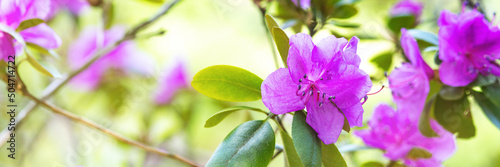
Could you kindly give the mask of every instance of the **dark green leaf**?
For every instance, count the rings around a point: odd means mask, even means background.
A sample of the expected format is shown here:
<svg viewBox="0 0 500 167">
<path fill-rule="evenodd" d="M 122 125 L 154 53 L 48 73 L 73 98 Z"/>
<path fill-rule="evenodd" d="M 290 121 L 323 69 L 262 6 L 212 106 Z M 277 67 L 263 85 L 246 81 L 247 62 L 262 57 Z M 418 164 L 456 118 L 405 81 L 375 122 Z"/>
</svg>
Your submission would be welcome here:
<svg viewBox="0 0 500 167">
<path fill-rule="evenodd" d="M 290 167 L 304 167 L 297 152 L 295 148 L 294 143 L 291 137 L 280 128 L 282 127 L 279 127 L 284 147 L 285 155 L 285 157 Z"/>
<path fill-rule="evenodd" d="M 322 155 L 321 150 L 321 141 L 318 137 L 316 132 L 307 124 L 306 120 L 306 116 L 302 110 L 295 112 L 292 124 L 292 136 L 296 150 L 303 163 L 307 167 L 314 167 L 321 166 L 321 159 Z"/>
<path fill-rule="evenodd" d="M 408 30 L 408 34 L 409 32 L 412 36 L 418 40 L 421 40 L 426 42 L 435 46 L 438 46 L 439 44 L 438 40 L 438 36 L 435 34 L 423 31 L 416 29 L 410 29 L 412 30 Z"/>
<path fill-rule="evenodd" d="M 500 105 L 498 105 L 492 102 L 492 100 L 497 100 L 498 102 L 498 99 L 494 99 L 487 97 L 485 91 L 484 93 L 478 92 L 474 92 L 474 98 L 478 105 L 480 106 L 484 113 L 495 126 L 499 129 L 500 129 Z"/>
<path fill-rule="evenodd" d="M 289 39 L 285 32 L 282 29 L 278 28 L 273 28 L 274 39 L 282 60 L 286 68 L 287 66 L 287 60 L 289 48 L 290 47 L 289 43 Z"/>
<path fill-rule="evenodd" d="M 230 114 L 240 110 L 247 110 L 256 111 L 262 113 L 267 114 L 266 112 L 261 110 L 257 108 L 250 107 L 244 106 L 237 106 L 233 107 L 230 107 L 216 113 L 209 118 L 206 122 L 204 128 L 212 127 L 218 124 L 223 120 Z"/>
<path fill-rule="evenodd" d="M 442 61 L 439 57 L 439 52 L 436 52 L 435 57 L 434 55 L 434 60 L 435 64 L 439 65 L 443 62 Z"/>
<path fill-rule="evenodd" d="M 432 128 L 430 124 L 431 115 L 431 111 L 432 107 L 437 95 L 433 95 L 426 103 L 422 112 L 419 119 L 419 127 L 418 125 L 419 130 L 424 136 L 429 137 L 436 137 L 438 136 L 434 130 Z"/>
<path fill-rule="evenodd" d="M 473 86 L 485 86 L 493 84 L 497 79 L 496 75 L 490 74 L 486 76 L 479 74 L 481 75 L 478 75 L 476 79 L 471 83 L 468 85 Z"/>
<path fill-rule="evenodd" d="M 335 3 L 339 0 L 311 0 L 312 9 L 315 14 L 320 18 L 321 22 L 325 23 L 327 20 L 329 16 L 330 18 L 335 9 Z"/>
<path fill-rule="evenodd" d="M 457 100 L 446 100 L 442 98 L 442 97 L 438 95 L 435 102 L 434 109 L 434 115 L 438 123 L 446 129 L 452 133 L 458 133 L 458 138 L 469 138 L 475 136 L 475 129 L 474 125 L 470 111 L 470 105 L 467 96 L 463 96 L 463 97 Z"/>
<path fill-rule="evenodd" d="M 321 142 L 322 152 L 322 162 L 324 167 L 347 167 L 347 165 L 341 154 L 335 144 L 325 145 L 325 144 Z"/>
<path fill-rule="evenodd" d="M 22 21 L 15 31 L 18 32 L 20 32 L 24 30 L 29 28 L 34 27 L 42 23 L 43 23 L 45 22 L 41 19 L 36 18 L 32 19 L 24 20 L 23 23 Z"/>
<path fill-rule="evenodd" d="M 388 71 L 390 69 L 392 62 L 393 54 L 395 54 L 391 51 L 387 51 L 389 52 L 384 52 L 379 54 L 370 60 L 370 62 L 375 63 L 376 66 L 381 69 L 385 71 Z"/>
<path fill-rule="evenodd" d="M 364 163 L 360 166 L 363 167 L 384 167 L 384 165 L 382 163 L 373 161 L 368 162 Z"/>
<path fill-rule="evenodd" d="M 343 5 L 341 6 L 335 9 L 335 10 L 331 16 L 331 18 L 337 18 L 344 19 L 352 17 L 358 13 L 358 11 L 354 5 Z"/>
<path fill-rule="evenodd" d="M 218 147 L 205 166 L 213 167 L 212 166 L 220 167 L 218 166 L 232 166 L 236 167 L 245 166 L 250 166 L 265 167 L 269 164 L 275 148 L 275 138 L 273 130 L 268 121 L 258 120 L 245 122 L 233 130 L 223 141 Z"/>
<path fill-rule="evenodd" d="M 432 154 L 426 150 L 424 149 L 413 147 L 415 148 L 413 148 L 408 152 L 407 157 L 408 158 L 416 160 L 417 159 L 428 159 L 432 157 Z"/>
<path fill-rule="evenodd" d="M 415 17 L 412 15 L 401 15 L 397 16 L 391 17 L 389 21 L 388 22 L 388 26 L 390 29 L 392 31 L 397 34 L 399 34 L 402 27 L 403 28 L 413 28 L 415 25 Z"/>
<path fill-rule="evenodd" d="M 218 65 L 214 66 L 208 67 L 198 72 L 194 77 L 191 83 L 194 89 L 203 94 L 212 98 L 220 100 L 229 101 L 252 101 L 261 99 L 261 93 L 260 88 L 263 80 L 254 74 L 248 71 L 241 68 L 236 67 L 227 65 Z"/>
<path fill-rule="evenodd" d="M 462 98 L 465 94 L 465 91 L 463 87 L 452 87 L 447 85 L 443 85 L 441 88 L 441 90 L 439 92 L 439 96 L 445 100 L 453 101 L 454 100 L 458 100 Z"/>
<path fill-rule="evenodd" d="M 500 106 L 500 81 L 496 81 L 498 82 L 494 82 L 494 84 L 491 84 L 487 86 L 482 87 L 482 90 L 485 96 L 489 98 L 492 102 L 498 106 Z"/>
</svg>

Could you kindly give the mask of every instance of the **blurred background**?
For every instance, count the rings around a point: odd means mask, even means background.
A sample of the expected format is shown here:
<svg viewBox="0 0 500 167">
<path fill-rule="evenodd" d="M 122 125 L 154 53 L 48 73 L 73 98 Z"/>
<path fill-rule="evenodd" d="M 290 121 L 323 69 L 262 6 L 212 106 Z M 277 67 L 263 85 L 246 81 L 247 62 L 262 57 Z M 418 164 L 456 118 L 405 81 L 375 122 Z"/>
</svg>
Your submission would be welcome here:
<svg viewBox="0 0 500 167">
<path fill-rule="evenodd" d="M 154 64 L 143 68 L 152 69 L 146 74 L 117 75 L 112 72 L 106 74 L 97 88 L 88 90 L 70 83 L 57 93 L 50 101 L 59 107 L 97 122 L 125 136 L 187 157 L 201 164 L 205 164 L 219 144 L 232 129 L 248 120 L 265 118 L 265 116 L 248 112 L 235 112 L 217 126 L 210 128 L 204 128 L 205 121 L 213 114 L 229 106 L 244 105 L 267 110 L 261 101 L 242 103 L 233 103 L 218 101 L 207 97 L 195 91 L 189 86 L 177 92 L 170 103 L 161 105 L 154 103 L 155 93 L 165 84 L 164 79 L 178 62 L 184 63 L 188 85 L 196 72 L 213 65 L 231 65 L 243 68 L 252 72 L 264 79 L 276 69 L 271 48 L 259 8 L 251 0 L 182 0 L 170 12 L 144 31 L 143 34 L 160 30 L 167 31 L 164 35 L 135 39 L 140 50 L 144 52 L 144 59 L 150 59 Z M 16 161 L 8 160 L 5 144 L 0 149 L 0 166 L 134 166 L 182 166 L 186 165 L 171 159 L 148 153 L 140 149 L 119 142 L 97 131 L 67 119 L 39 106 L 23 123 L 22 127 L 16 129 Z M 359 12 L 347 21 L 360 25 L 355 28 L 346 28 L 331 26 L 324 28 L 314 36 L 315 42 L 335 32 L 348 38 L 359 34 L 372 37 L 362 39 L 357 51 L 362 60 L 361 68 L 372 76 L 374 84 L 372 92 L 387 82 L 383 76 L 384 71 L 370 61 L 379 54 L 396 50 L 394 42 L 386 38 L 390 32 L 386 27 L 389 10 L 396 0 L 363 0 L 355 4 Z M 474 138 L 457 140 L 458 150 L 451 158 L 444 162 L 444 166 L 500 166 L 500 131 L 484 115 L 474 102 L 471 109 L 477 131 Z M 68 64 L 68 50 L 73 41 L 79 37 L 81 31 L 87 27 L 100 25 L 103 11 L 99 8 L 93 7 L 76 17 L 64 9 L 51 19 L 48 23 L 62 39 L 62 46 L 56 50 L 61 59 L 46 59 L 64 74 L 74 69 Z M 112 2 L 113 6 L 111 24 L 129 27 L 137 24 L 153 15 L 164 2 L 163 0 L 121 0 Z M 425 4 L 421 22 L 416 28 L 437 34 L 438 28 L 436 22 L 441 10 L 446 9 L 456 13 L 461 10 L 460 0 L 419 0 Z M 24 81 L 35 96 L 40 97 L 43 90 L 53 79 L 41 74 L 29 65 L 23 65 L 20 70 Z M 343 153 L 349 166 L 358 166 L 369 161 L 388 162 L 379 150 L 370 149 Z M 363 105 L 365 122 L 369 119 L 375 106 L 381 103 L 387 103 L 393 105 L 390 90 L 386 89 L 371 98 Z M 362 141 L 354 135 L 343 132 L 340 141 L 337 145 L 341 151 L 353 145 L 363 146 Z M 482 0 L 481 5 L 487 17 L 491 19 L 493 12 L 500 12 L 500 0 Z M 4 112 L 0 112 L 0 128 L 5 129 L 10 117 Z M 268 166 L 284 166 L 284 159 L 282 153 Z M 403 60 L 401 56 L 394 56 L 389 71 L 400 65 Z M 432 67 L 435 53 L 426 52 L 423 57 Z M 28 103 L 28 99 L 18 95 L 18 111 Z M 8 102 L 1 96 L 0 105 L 3 111 Z M 290 128 L 291 118 L 285 119 L 285 127 Z M 285 29 L 288 36 L 295 33 L 289 29 Z M 6 89 L 0 89 L 2 95 L 7 94 Z M 6 87 L 5 83 L 1 82 L 0 87 Z M 281 139 L 277 138 L 276 143 L 282 143 Z M 277 19 L 281 25 L 284 20 Z M 301 30 L 307 33 L 307 28 Z M 273 14 L 272 8 L 268 13 Z"/>
</svg>

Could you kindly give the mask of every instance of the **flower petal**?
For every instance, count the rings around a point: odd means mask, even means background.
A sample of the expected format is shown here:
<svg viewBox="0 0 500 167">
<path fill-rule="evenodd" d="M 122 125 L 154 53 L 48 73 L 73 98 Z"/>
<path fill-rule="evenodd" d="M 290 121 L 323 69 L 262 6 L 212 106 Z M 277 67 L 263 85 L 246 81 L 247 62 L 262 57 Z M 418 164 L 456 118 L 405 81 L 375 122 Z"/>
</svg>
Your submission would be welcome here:
<svg viewBox="0 0 500 167">
<path fill-rule="evenodd" d="M 319 108 L 319 102 L 311 100 L 306 104 L 307 112 L 308 110 L 306 121 L 318 134 L 318 137 L 322 140 L 324 144 L 331 144 L 336 142 L 341 133 L 344 122 L 344 115 L 331 103 L 326 103 Z"/>
<path fill-rule="evenodd" d="M 427 75 L 429 79 L 433 78 L 434 74 L 434 72 L 423 59 L 420 52 L 417 42 L 407 31 L 404 27 L 401 31 L 402 35 L 401 36 L 401 44 L 403 49 L 406 56 L 415 67 L 423 69 Z"/>
<path fill-rule="evenodd" d="M 392 90 L 393 98 L 398 107 L 398 109 L 406 112 L 411 115 L 410 117 L 418 118 L 425 105 L 426 99 L 430 89 L 429 80 L 423 70 L 416 67 L 409 63 L 404 63 L 402 66 L 394 70 L 388 77 L 389 82 L 389 86 Z"/>
<path fill-rule="evenodd" d="M 287 62 L 288 68 L 292 79 L 296 84 L 304 75 L 308 74 L 312 66 L 311 56 L 314 45 L 310 36 L 303 33 L 299 33 L 291 36 L 289 41 L 290 47 Z"/>
<path fill-rule="evenodd" d="M 345 70 L 341 72 L 330 72 L 329 75 L 325 81 L 317 84 L 318 88 L 329 96 L 335 96 L 334 102 L 340 109 L 348 108 L 357 103 L 360 103 L 360 100 L 370 91 L 372 84 L 368 74 L 367 75 L 364 71 L 353 65 L 345 65 Z"/>
<path fill-rule="evenodd" d="M 41 24 L 24 30 L 19 33 L 22 35 L 26 42 L 30 42 L 38 45 L 48 49 L 53 49 L 58 48 L 61 44 L 62 43 L 60 37 L 56 34 L 54 30 L 52 30 L 49 26 L 44 23 Z"/>
<path fill-rule="evenodd" d="M 456 24 L 458 21 L 458 16 L 455 14 L 447 10 L 443 10 L 441 13 L 439 18 L 438 19 L 438 24 L 440 27 L 449 25 L 454 24 Z"/>
<path fill-rule="evenodd" d="M 466 60 L 457 60 L 459 61 L 451 62 L 443 62 L 440 66 L 439 72 L 441 81 L 445 84 L 456 87 L 469 85 L 468 84 L 470 83 L 477 77 L 478 73 L 472 64 Z"/>
<path fill-rule="evenodd" d="M 353 36 L 345 48 L 344 51 L 343 57 L 345 62 L 348 64 L 355 65 L 353 66 L 359 67 L 361 60 L 359 56 L 357 54 L 357 47 L 359 40 L 359 38 L 355 36 Z"/>
<path fill-rule="evenodd" d="M 188 83 L 187 78 L 188 78 L 184 63 L 183 61 L 178 61 L 176 65 L 171 69 L 163 79 L 160 84 L 155 94 L 154 100 L 156 104 L 165 104 L 170 103 L 171 100 L 173 96 L 180 89 L 188 86 Z"/>
<path fill-rule="evenodd" d="M 345 116 L 349 123 L 349 124 L 351 127 L 356 126 L 360 127 L 364 125 L 362 125 L 363 117 L 363 113 L 364 111 L 362 107 L 361 103 L 357 103 L 352 106 L 348 108 L 345 108 L 341 109 L 342 112 Z"/>
<path fill-rule="evenodd" d="M 5 61 L 8 61 L 8 56 L 15 56 L 15 52 L 13 43 L 12 38 L 10 35 L 1 31 L 0 32 L 0 58 Z"/>
<path fill-rule="evenodd" d="M 284 68 L 280 68 L 274 72 L 269 75 L 263 82 L 261 87 L 262 95 L 262 100 L 264 104 L 269 110 L 275 114 L 282 114 L 299 110 L 303 109 L 305 107 L 304 103 L 296 93 L 298 89 L 298 85 L 293 82 L 288 69 Z"/>
</svg>

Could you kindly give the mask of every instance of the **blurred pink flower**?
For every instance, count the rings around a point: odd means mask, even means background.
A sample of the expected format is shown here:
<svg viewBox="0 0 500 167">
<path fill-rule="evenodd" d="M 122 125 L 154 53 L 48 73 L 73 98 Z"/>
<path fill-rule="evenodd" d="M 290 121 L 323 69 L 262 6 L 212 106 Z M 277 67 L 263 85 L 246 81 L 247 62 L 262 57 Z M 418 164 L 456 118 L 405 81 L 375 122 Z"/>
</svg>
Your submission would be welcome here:
<svg viewBox="0 0 500 167">
<path fill-rule="evenodd" d="M 359 39 L 354 36 L 349 42 L 344 38 L 337 38 L 334 36 L 330 36 L 321 40 L 318 44 L 314 44 L 311 38 L 308 34 L 300 33 L 290 37 L 290 47 L 287 62 L 288 68 L 281 68 L 270 74 L 263 82 L 261 87 L 262 95 L 262 101 L 269 110 L 275 114 L 283 114 L 307 108 L 307 123 L 318 133 L 318 137 L 326 144 L 331 144 L 336 142 L 341 132 L 346 118 L 350 126 L 362 126 L 362 116 L 364 111 L 360 102 L 362 98 L 366 96 L 372 85 L 370 78 L 364 71 L 359 68 L 360 59 L 356 52 Z"/>
<path fill-rule="evenodd" d="M 394 16 L 403 15 L 413 15 L 417 21 L 420 19 L 422 12 L 424 6 L 422 2 L 420 2 L 412 0 L 401 0 L 392 7 L 390 11 L 390 15 L 394 17 Z"/>
<path fill-rule="evenodd" d="M 438 20 L 438 24 L 440 28 L 439 33 L 439 58 L 443 61 L 440 67 L 439 72 L 441 81 L 445 84 L 456 87 L 461 86 L 465 86 L 472 82 L 480 74 L 484 75 L 493 74 L 500 77 L 500 65 L 495 61 L 500 59 L 500 31 L 499 27 L 490 23 L 481 13 L 474 9 L 471 11 L 464 11 L 458 15 L 445 10 L 441 12 L 440 18 Z"/>
<path fill-rule="evenodd" d="M 44 20 L 48 17 L 50 10 L 51 0 L 2 0 L 0 3 L 0 24 L 3 24 L 13 29 L 16 29 L 22 21 L 37 18 Z M 20 32 L 25 41 L 29 43 L 33 43 L 48 49 L 53 49 L 58 48 L 61 44 L 61 39 L 45 22 L 34 27 L 28 28 Z M 21 46 L 8 34 L 0 31 L 0 56 L 4 61 L 10 55 L 20 54 Z"/>
<path fill-rule="evenodd" d="M 300 3 L 300 7 L 303 9 L 307 9 L 311 6 L 310 5 L 311 0 L 292 0 L 292 2 L 296 5 L 298 5 L 299 1 Z"/>
<path fill-rule="evenodd" d="M 450 157 L 456 150 L 455 137 L 443 128 L 434 120 L 430 119 L 431 128 L 440 136 L 438 137 L 428 138 L 422 135 L 418 129 L 418 117 L 412 117 L 405 113 L 412 112 L 410 111 L 402 111 L 399 107 L 397 112 L 391 107 L 385 104 L 381 104 L 376 107 L 372 117 L 368 123 L 370 129 L 356 131 L 353 133 L 363 139 L 367 146 L 378 148 L 385 151 L 385 156 L 391 160 L 403 160 L 404 163 L 409 166 L 414 166 L 423 167 L 427 166 L 431 167 L 440 166 L 442 162 Z M 415 159 L 408 157 L 408 153 L 414 148 L 424 149 L 433 155 L 432 157 L 427 159 Z"/>
<path fill-rule="evenodd" d="M 401 39 L 401 45 L 406 56 L 410 61 L 410 63 L 403 63 L 401 67 L 395 69 L 388 77 L 390 87 L 392 91 L 394 101 L 401 109 L 410 108 L 417 112 L 411 113 L 406 113 L 418 117 L 423 109 L 430 88 L 429 84 L 429 80 L 433 78 L 434 72 L 424 61 L 420 53 L 418 45 L 415 39 L 404 28 L 400 30 L 402 34 Z"/>
<path fill-rule="evenodd" d="M 140 51 L 133 41 L 125 41 L 116 47 L 112 51 L 95 62 L 88 68 L 80 74 L 75 77 L 72 81 L 73 84 L 89 89 L 95 89 L 100 83 L 105 72 L 109 69 L 119 70 L 126 73 L 129 72 L 133 72 L 141 74 L 151 74 L 153 62 L 144 52 Z M 103 32 L 94 27 L 86 29 L 82 31 L 79 38 L 73 42 L 68 51 L 68 64 L 74 69 L 81 67 L 89 60 L 92 58 L 99 48 L 103 48 L 113 44 L 119 40 L 125 33 L 125 28 L 120 26 L 115 26 Z"/>
<path fill-rule="evenodd" d="M 54 15 L 62 9 L 66 9 L 74 15 L 79 15 L 90 8 L 90 5 L 87 0 L 52 0 L 52 11 L 51 15 L 53 16 Z"/>
<path fill-rule="evenodd" d="M 188 87 L 189 83 L 188 79 L 190 79 L 189 75 L 186 70 L 185 64 L 183 61 L 179 60 L 175 62 L 175 63 L 170 70 L 166 73 L 165 77 L 161 80 L 159 85 L 155 92 L 154 98 L 154 102 L 159 105 L 166 104 L 170 103 L 173 97 L 180 89 Z"/>
</svg>

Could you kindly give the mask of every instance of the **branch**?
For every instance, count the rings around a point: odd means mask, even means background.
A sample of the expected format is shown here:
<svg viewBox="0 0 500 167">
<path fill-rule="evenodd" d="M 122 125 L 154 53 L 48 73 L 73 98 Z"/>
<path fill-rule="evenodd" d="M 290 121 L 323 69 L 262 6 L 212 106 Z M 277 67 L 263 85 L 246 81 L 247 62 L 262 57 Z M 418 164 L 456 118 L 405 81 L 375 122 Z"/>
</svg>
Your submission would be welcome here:
<svg viewBox="0 0 500 167">
<path fill-rule="evenodd" d="M 43 91 L 41 101 L 45 101 L 55 94 L 58 90 L 76 76 L 85 70 L 89 67 L 96 61 L 102 57 L 115 49 L 118 45 L 127 40 L 131 40 L 135 39 L 138 32 L 154 22 L 169 11 L 179 0 L 175 0 L 170 3 L 166 3 L 160 8 L 158 12 L 149 19 L 129 30 L 124 37 L 113 44 L 97 51 L 93 58 L 88 61 L 81 67 L 65 76 L 62 80 L 55 80 Z M 15 127 L 18 127 L 23 120 L 38 106 L 38 102 L 29 102 L 25 108 L 19 112 L 16 118 Z M 0 147 L 5 144 L 9 137 L 10 132 L 6 127 L 0 134 Z"/>
<path fill-rule="evenodd" d="M 176 159 L 191 166 L 199 166 L 198 164 L 176 154 L 170 153 L 166 151 L 155 148 L 133 140 L 123 136 L 105 127 L 90 120 L 74 114 L 57 107 L 57 106 L 50 104 L 35 97 L 28 92 L 24 90 L 25 96 L 35 101 L 50 110 L 54 112 L 70 119 L 76 122 L 81 123 L 95 129 L 100 131 L 118 140 L 127 144 L 135 146 L 144 150 L 148 152 L 151 152 L 162 156 L 171 158 Z"/>
</svg>

